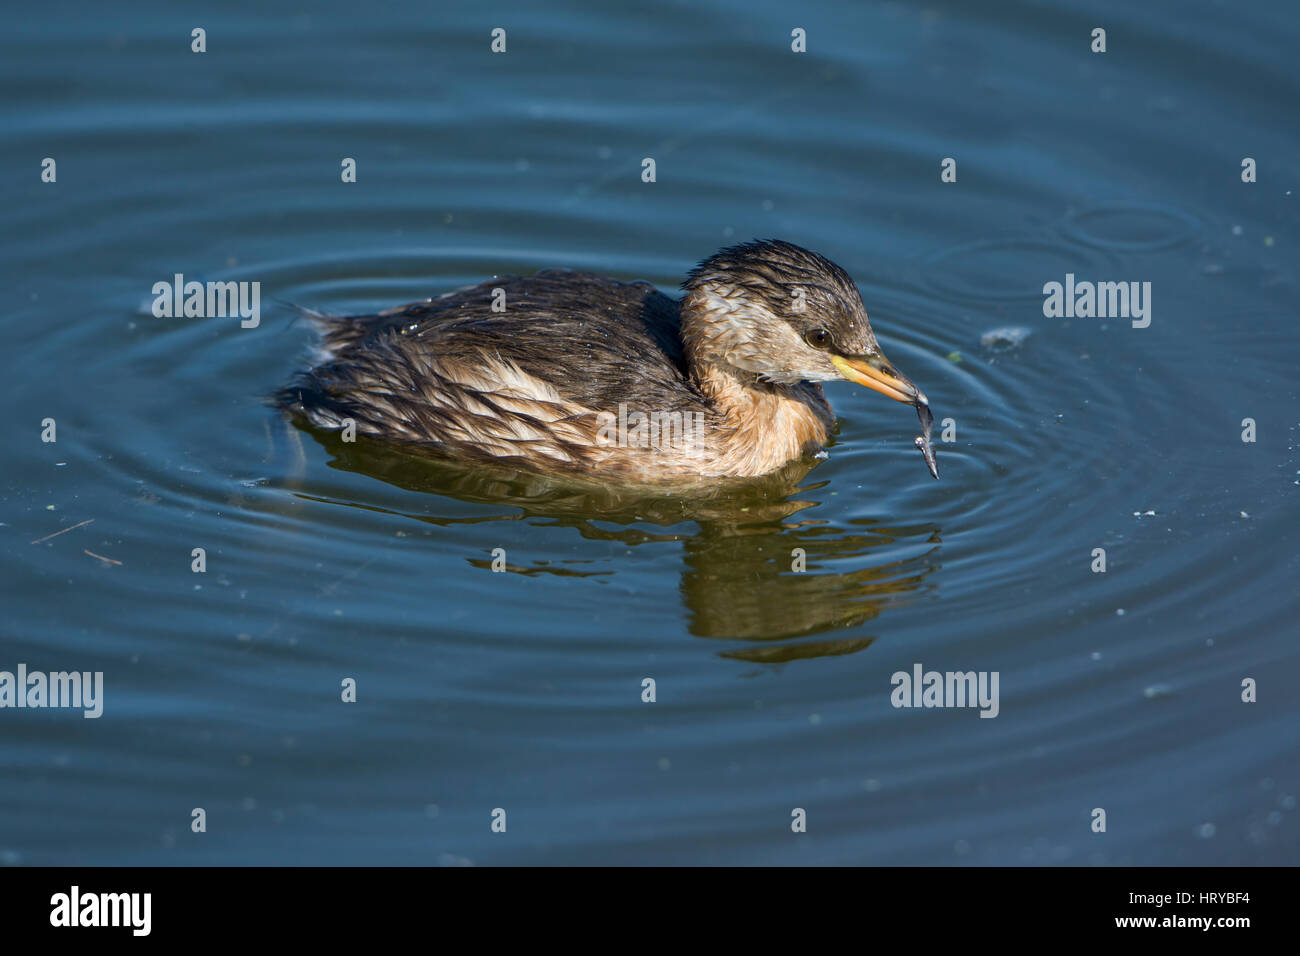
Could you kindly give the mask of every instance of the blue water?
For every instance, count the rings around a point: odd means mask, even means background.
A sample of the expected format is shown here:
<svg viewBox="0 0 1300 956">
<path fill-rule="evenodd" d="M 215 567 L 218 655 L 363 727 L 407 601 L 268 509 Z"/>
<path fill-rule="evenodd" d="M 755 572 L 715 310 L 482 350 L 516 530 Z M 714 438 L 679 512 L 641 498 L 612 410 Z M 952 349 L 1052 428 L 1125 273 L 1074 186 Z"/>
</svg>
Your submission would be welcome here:
<svg viewBox="0 0 1300 956">
<path fill-rule="evenodd" d="M 1292 3 L 1115 2 L 566 4 L 315 4 L 297 13 L 238 3 L 210 9 L 47 3 L 23 11 L 0 30 L 4 394 L 0 545 L 5 561 L 0 669 L 103 671 L 104 712 L 0 709 L 0 863 L 29 864 L 1294 864 L 1300 777 L 1300 662 L 1295 621 L 1300 481 L 1296 262 L 1300 13 Z M 840 434 L 826 461 L 714 495 L 642 495 L 418 461 L 374 445 L 324 443 L 286 426 L 262 400 L 306 362 L 311 335 L 284 302 L 340 313 L 382 310 L 501 274 L 571 266 L 675 289 L 688 269 L 721 246 L 778 236 L 828 255 L 856 279 L 884 350 L 955 427 L 934 483 L 912 445 L 913 413 L 848 383 L 828 386 Z M 261 282 L 262 320 L 154 318 L 151 288 L 174 276 Z M 999 673 L 1000 713 L 892 707 L 892 674 L 924 669 Z M 1151 282 L 1151 321 L 1044 317 L 1043 284 L 1079 280 Z M 1090 52 L 1092 28 L 1107 29 L 1107 52 Z M 207 53 L 190 52 L 192 28 L 206 29 Z M 490 52 L 492 28 L 507 30 L 507 52 Z M 343 158 L 357 160 L 357 182 L 340 182 Z M 1257 182 L 1241 182 L 1242 158 L 1257 160 Z M 943 158 L 957 160 L 957 182 L 940 181 Z M 806 30 L 807 53 L 791 52 L 792 29 Z M 490 570 L 499 547 L 512 573 Z"/>
</svg>

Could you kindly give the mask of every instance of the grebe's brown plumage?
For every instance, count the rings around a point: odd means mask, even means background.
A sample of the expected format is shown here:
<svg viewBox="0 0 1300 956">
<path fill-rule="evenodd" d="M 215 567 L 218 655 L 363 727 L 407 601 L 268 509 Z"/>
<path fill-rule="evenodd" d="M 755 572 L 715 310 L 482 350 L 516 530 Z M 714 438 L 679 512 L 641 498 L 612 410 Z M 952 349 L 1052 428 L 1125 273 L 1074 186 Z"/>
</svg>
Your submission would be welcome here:
<svg viewBox="0 0 1300 956">
<path fill-rule="evenodd" d="M 276 394 L 277 404 L 318 428 L 339 429 L 353 421 L 357 435 L 428 446 L 451 456 L 494 459 L 535 469 L 644 481 L 758 476 L 819 448 L 829 439 L 835 419 L 817 381 L 848 379 L 912 405 L 926 405 L 926 397 L 882 357 L 857 289 L 845 271 L 821 256 L 783 241 L 761 241 L 726 248 L 703 262 L 688 276 L 680 303 L 643 282 L 622 283 L 589 273 L 546 271 L 531 277 L 505 277 L 376 315 L 317 318 L 323 332 L 321 362 Z"/>
</svg>

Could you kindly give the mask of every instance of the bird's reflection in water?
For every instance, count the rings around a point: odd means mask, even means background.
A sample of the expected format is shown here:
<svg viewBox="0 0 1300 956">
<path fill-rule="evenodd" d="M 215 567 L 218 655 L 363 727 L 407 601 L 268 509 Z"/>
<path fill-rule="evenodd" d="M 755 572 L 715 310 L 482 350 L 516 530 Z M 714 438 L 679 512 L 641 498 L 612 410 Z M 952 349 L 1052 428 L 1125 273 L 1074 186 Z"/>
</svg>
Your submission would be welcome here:
<svg viewBox="0 0 1300 956">
<path fill-rule="evenodd" d="M 605 485 L 475 463 L 441 460 L 372 441 L 342 442 L 335 433 L 308 431 L 333 457 L 329 467 L 373 477 L 406 490 L 520 510 L 511 516 L 571 528 L 587 539 L 617 541 L 629 547 L 647 542 L 682 542 L 684 561 L 680 589 L 691 633 L 699 637 L 748 642 L 752 645 L 722 652 L 723 657 L 766 663 L 849 654 L 868 647 L 876 637 L 829 638 L 822 636 L 870 622 L 890 607 L 915 600 L 931 587 L 926 578 L 939 567 L 940 529 L 931 523 L 889 525 L 859 518 L 846 528 L 798 515 L 815 505 L 825 482 L 801 484 L 817 462 L 799 461 L 765 478 L 662 489 Z M 483 515 L 410 513 L 410 518 L 437 525 L 482 522 Z M 898 543 L 914 544 L 906 558 L 898 558 Z M 516 573 L 537 574 L 538 568 L 507 567 Z M 691 523 L 697 528 L 683 532 L 681 525 Z M 550 566 L 548 573 L 567 573 Z"/>
</svg>

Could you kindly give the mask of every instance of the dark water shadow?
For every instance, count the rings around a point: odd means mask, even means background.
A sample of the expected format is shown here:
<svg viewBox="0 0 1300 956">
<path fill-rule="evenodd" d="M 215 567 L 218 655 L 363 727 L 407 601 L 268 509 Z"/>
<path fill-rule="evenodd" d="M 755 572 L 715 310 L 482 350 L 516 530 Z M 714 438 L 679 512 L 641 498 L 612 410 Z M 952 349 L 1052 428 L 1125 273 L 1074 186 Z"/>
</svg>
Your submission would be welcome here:
<svg viewBox="0 0 1300 956">
<path fill-rule="evenodd" d="M 679 590 L 691 633 L 702 638 L 750 642 L 755 646 L 721 652 L 726 657 L 765 664 L 854 653 L 871 645 L 876 637 L 829 638 L 821 636 L 872 622 L 890 608 L 915 601 L 934 586 L 928 579 L 940 566 L 941 528 L 931 523 L 889 525 L 861 518 L 844 527 L 799 515 L 821 503 L 817 498 L 827 483 L 805 482 L 819 461 L 807 458 L 761 478 L 665 487 L 603 484 L 588 480 L 538 474 L 488 463 L 448 460 L 373 441 L 343 442 L 337 433 L 302 428 L 333 456 L 328 467 L 374 478 L 411 492 L 515 509 L 513 514 L 479 515 L 398 512 L 362 502 L 295 493 L 315 501 L 387 513 L 438 526 L 517 520 L 571 529 L 584 538 L 633 546 L 651 542 L 681 542 L 683 561 Z M 505 566 L 509 572 L 531 575 L 546 573 L 577 577 L 616 572 L 577 572 L 549 566 Z M 916 554 L 899 559 L 899 545 L 915 544 Z"/>
</svg>

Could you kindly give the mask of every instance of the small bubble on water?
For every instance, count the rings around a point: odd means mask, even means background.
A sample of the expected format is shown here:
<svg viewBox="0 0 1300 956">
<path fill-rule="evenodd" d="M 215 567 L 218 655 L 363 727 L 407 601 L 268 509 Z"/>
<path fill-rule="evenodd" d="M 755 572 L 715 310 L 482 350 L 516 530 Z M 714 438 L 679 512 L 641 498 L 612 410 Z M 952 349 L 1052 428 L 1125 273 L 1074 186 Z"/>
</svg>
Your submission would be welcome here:
<svg viewBox="0 0 1300 956">
<path fill-rule="evenodd" d="M 1202 839 L 1209 839 L 1214 837 L 1217 831 L 1215 824 L 1207 822 L 1199 826 L 1196 831 L 1198 837 Z"/>
</svg>

